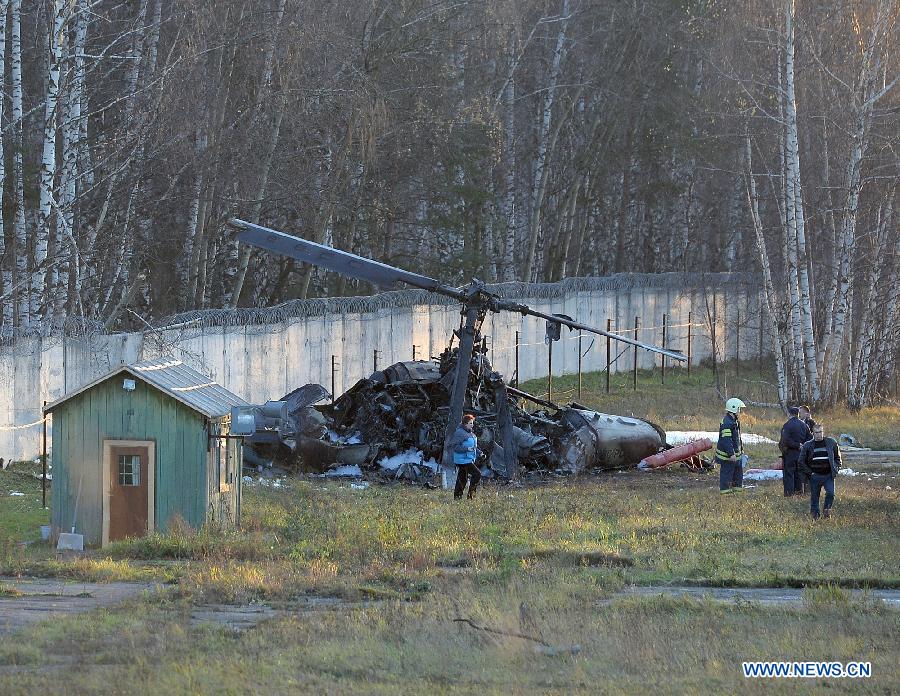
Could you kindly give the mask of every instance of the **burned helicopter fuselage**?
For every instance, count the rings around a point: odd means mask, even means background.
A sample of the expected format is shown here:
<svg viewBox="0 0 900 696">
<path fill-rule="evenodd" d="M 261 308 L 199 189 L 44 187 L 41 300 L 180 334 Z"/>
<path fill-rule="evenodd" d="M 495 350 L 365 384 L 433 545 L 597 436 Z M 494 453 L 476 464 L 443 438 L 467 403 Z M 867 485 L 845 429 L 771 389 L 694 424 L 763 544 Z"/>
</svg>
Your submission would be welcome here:
<svg viewBox="0 0 900 696">
<path fill-rule="evenodd" d="M 517 390 L 508 391 L 501 375 L 492 369 L 485 352 L 476 350 L 471 361 L 466 394 L 466 411 L 476 415 L 476 433 L 487 464 L 501 477 L 512 477 L 504 451 L 504 412 L 508 418 L 507 447 L 513 447 L 518 466 L 527 470 L 553 470 L 575 474 L 596 469 L 613 469 L 636 465 L 644 457 L 657 453 L 664 446 L 665 434 L 659 427 L 641 419 L 598 413 L 578 404 L 559 406 L 545 402 L 537 411 L 527 411 Z M 443 445 L 443 435 L 455 376 L 456 350 L 446 349 L 439 359 L 397 363 L 358 382 L 331 405 L 317 407 L 330 423 L 330 430 L 343 439 L 351 438 L 369 445 L 369 463 L 412 449 L 421 451 L 425 460 L 440 461 Z M 497 397 L 506 399 L 505 410 Z"/>
</svg>

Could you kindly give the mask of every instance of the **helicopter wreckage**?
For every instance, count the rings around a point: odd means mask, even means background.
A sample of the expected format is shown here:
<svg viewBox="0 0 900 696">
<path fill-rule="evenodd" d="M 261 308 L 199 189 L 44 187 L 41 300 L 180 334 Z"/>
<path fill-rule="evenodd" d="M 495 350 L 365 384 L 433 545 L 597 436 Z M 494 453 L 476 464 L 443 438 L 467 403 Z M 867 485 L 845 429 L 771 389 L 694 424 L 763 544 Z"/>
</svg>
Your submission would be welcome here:
<svg viewBox="0 0 900 696">
<path fill-rule="evenodd" d="M 449 346 L 439 357 L 429 360 L 397 363 L 360 381 L 329 405 L 317 405 L 330 395 L 319 385 L 306 385 L 245 415 L 252 421 L 246 431 L 248 461 L 259 464 L 276 460 L 314 471 L 362 473 L 362 469 L 387 471 L 395 478 L 431 477 L 442 469 L 454 472 L 448 441 L 465 411 L 475 414 L 482 468 L 511 481 L 519 477 L 519 470 L 573 473 L 687 459 L 691 454 L 677 448 L 668 450 L 663 429 L 645 420 L 598 413 L 576 403 L 562 406 L 530 396 L 507 385 L 501 375 L 492 369 L 479 333 L 487 313 L 506 311 L 545 319 L 558 336 L 560 326 L 592 333 L 681 361 L 687 359 L 681 353 L 580 323 L 569 316 L 545 313 L 501 296 L 477 279 L 458 289 L 431 278 L 241 220 L 229 220 L 239 242 L 386 288 L 407 285 L 455 299 L 461 304 L 461 323 Z M 530 401 L 535 410 L 525 409 L 524 402 Z"/>
<path fill-rule="evenodd" d="M 269 417 L 258 411 L 255 434 L 245 439 L 245 460 L 262 467 L 273 465 L 329 476 L 363 476 L 379 480 L 429 481 L 439 473 L 444 434 L 458 349 L 448 348 L 436 359 L 396 363 L 361 380 L 330 404 L 319 404 L 330 396 L 323 386 L 308 384 L 282 397 L 278 402 L 269 402 Z M 631 467 L 661 452 L 678 452 L 667 445 L 664 430 L 645 419 L 600 413 L 575 402 L 562 406 L 530 395 L 506 384 L 500 374 L 492 369 L 484 348 L 478 347 L 471 360 L 466 396 L 467 411 L 476 415 L 476 428 L 481 456 L 478 462 L 484 474 L 508 480 L 523 474 L 578 474 Z M 667 457 L 665 463 L 682 460 L 695 467 L 702 464 L 692 451 L 679 458 Z M 506 451 L 511 446 L 515 454 L 518 471 L 510 471 Z M 511 433 L 510 443 L 503 442 L 506 429 Z"/>
</svg>

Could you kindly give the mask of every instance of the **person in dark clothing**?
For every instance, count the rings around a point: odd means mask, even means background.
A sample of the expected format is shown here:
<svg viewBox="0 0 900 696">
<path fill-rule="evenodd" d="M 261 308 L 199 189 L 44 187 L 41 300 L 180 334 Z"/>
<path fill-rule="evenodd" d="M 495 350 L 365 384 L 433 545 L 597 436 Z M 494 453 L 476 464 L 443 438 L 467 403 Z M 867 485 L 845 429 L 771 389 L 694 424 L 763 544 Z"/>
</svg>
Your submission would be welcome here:
<svg viewBox="0 0 900 696">
<path fill-rule="evenodd" d="M 804 405 L 800 405 L 799 410 L 798 417 L 806 424 L 809 429 L 810 434 L 810 438 L 812 438 L 812 434 L 817 423 L 812 417 L 810 407 Z"/>
<path fill-rule="evenodd" d="M 826 489 L 823 514 L 825 518 L 829 518 L 835 497 L 834 480 L 840 470 L 842 462 L 839 445 L 835 440 L 824 436 L 824 429 L 822 425 L 816 424 L 813 434 L 813 439 L 807 442 L 802 446 L 799 458 L 799 467 L 810 479 L 810 512 L 814 520 L 819 519 L 820 513 L 819 503 L 822 488 Z"/>
<path fill-rule="evenodd" d="M 740 399 L 732 398 L 726 402 L 726 413 L 720 425 L 718 439 L 715 452 L 715 459 L 720 469 L 720 493 L 732 493 L 742 490 L 743 456 L 739 417 L 740 410 L 746 406 Z"/>
<path fill-rule="evenodd" d="M 801 495 L 803 490 L 804 475 L 798 471 L 798 461 L 803 444 L 812 437 L 808 427 L 799 417 L 799 409 L 792 406 L 789 410 L 791 417 L 782 427 L 779 446 L 783 454 L 784 461 L 783 468 L 783 486 L 784 496 Z"/>
<path fill-rule="evenodd" d="M 450 440 L 450 447 L 457 470 L 457 475 L 454 493 L 454 499 L 461 499 L 467 484 L 469 484 L 468 499 L 474 498 L 478 483 L 481 477 L 481 472 L 475 463 L 478 451 L 477 444 L 477 438 L 474 433 L 475 416 L 466 413 Z"/>
</svg>

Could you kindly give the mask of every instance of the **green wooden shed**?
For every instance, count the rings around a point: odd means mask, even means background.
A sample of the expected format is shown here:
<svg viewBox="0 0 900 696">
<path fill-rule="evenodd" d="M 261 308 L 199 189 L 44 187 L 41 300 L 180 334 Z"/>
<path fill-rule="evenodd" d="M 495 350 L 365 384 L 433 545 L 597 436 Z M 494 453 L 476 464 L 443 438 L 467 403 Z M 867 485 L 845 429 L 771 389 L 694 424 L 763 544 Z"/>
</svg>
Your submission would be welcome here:
<svg viewBox="0 0 900 696">
<path fill-rule="evenodd" d="M 249 405 L 242 399 L 175 358 L 165 358 L 124 365 L 48 405 L 44 412 L 52 414 L 51 459 L 53 470 L 51 526 L 54 535 L 72 530 L 84 536 L 85 546 L 103 546 L 114 540 L 167 530 L 176 519 L 195 528 L 210 522 L 230 528 L 237 525 L 240 516 L 242 451 L 241 439 L 229 437 L 231 407 Z"/>
</svg>

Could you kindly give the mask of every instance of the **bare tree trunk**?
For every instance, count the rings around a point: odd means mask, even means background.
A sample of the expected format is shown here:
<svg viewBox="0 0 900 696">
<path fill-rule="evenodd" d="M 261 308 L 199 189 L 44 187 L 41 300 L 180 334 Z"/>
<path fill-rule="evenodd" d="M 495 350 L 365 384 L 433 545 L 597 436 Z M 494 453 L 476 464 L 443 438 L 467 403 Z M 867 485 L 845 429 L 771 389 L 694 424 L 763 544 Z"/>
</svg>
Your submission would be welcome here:
<svg viewBox="0 0 900 696">
<path fill-rule="evenodd" d="M 507 282 L 514 281 L 516 276 L 515 252 L 518 229 L 518 218 L 516 204 L 517 159 L 515 149 L 515 82 L 513 72 L 515 65 L 513 32 L 510 32 L 509 61 L 510 68 L 504 93 L 503 106 L 504 139 L 502 161 L 505 182 L 503 205 L 503 214 L 506 225 L 503 264 L 503 280 Z"/>
<path fill-rule="evenodd" d="M 30 295 L 28 281 L 29 256 L 24 189 L 24 163 L 23 159 L 24 141 L 23 135 L 24 125 L 21 35 L 21 0 L 11 0 L 11 111 L 13 131 L 15 194 L 16 205 L 14 223 L 14 229 L 16 244 L 16 254 L 14 283 L 17 289 L 14 295 L 16 310 L 15 324 L 27 324 L 31 321 L 30 304 Z"/>
<path fill-rule="evenodd" d="M 787 375 L 785 366 L 784 345 L 786 341 L 778 324 L 777 317 L 777 311 L 779 300 L 773 283 L 770 262 L 760 217 L 755 182 L 752 172 L 752 151 L 750 138 L 748 133 L 745 142 L 745 165 L 748 202 L 755 233 L 756 241 L 763 273 L 763 288 L 766 301 L 771 330 L 775 345 L 773 346 L 776 359 L 776 370 L 780 403 L 785 406 L 788 400 L 788 390 Z"/>
<path fill-rule="evenodd" d="M 3 264 L 1 277 L 2 281 L 2 291 L 7 297 L 2 300 L 2 308 L 0 312 L 1 326 L 6 327 L 12 325 L 14 316 L 14 300 L 7 295 L 12 291 L 13 282 L 13 275 L 6 254 L 5 238 L 6 232 L 6 222 L 2 204 L 2 194 L 5 189 L 6 171 L 5 166 L 4 137 L 3 126 L 5 105 L 0 101 L 0 260 Z M 5 78 L 6 33 L 9 4 L 9 0 L 0 0 L 0 77 Z"/>
<path fill-rule="evenodd" d="M 272 128 L 269 143 L 262 166 L 259 184 L 249 221 L 258 224 L 265 196 L 277 146 L 284 115 L 284 105 L 280 102 L 275 115 L 275 122 Z M 230 297 L 226 299 L 227 305 L 233 308 L 237 306 L 244 284 L 249 264 L 251 248 L 246 245 L 242 250 Z"/>
<path fill-rule="evenodd" d="M 862 317 L 862 335 L 860 343 L 859 374 L 858 381 L 848 389 L 848 406 L 856 410 L 867 405 L 868 399 L 870 368 L 870 360 L 875 350 L 875 343 L 879 320 L 878 313 L 883 300 L 883 279 L 889 270 L 892 260 L 888 250 L 888 246 L 895 230 L 893 215 L 896 189 L 894 189 L 884 207 L 878 211 L 880 218 L 873 251 L 875 265 L 870 274 L 870 281 Z"/>
<path fill-rule="evenodd" d="M 796 239 L 796 251 L 800 328 L 802 344 L 803 374 L 806 383 L 803 396 L 811 396 L 816 403 L 820 397 L 814 335 L 812 321 L 812 312 L 806 250 L 805 222 L 804 217 L 800 171 L 799 145 L 794 73 L 794 0 L 786 0 L 786 46 L 785 71 L 786 143 L 788 190 L 787 203 L 789 226 Z"/>
<path fill-rule="evenodd" d="M 85 79 L 84 53 L 88 24 L 88 10 L 86 0 L 75 0 L 73 7 L 74 30 L 68 52 L 69 69 L 66 75 L 63 95 L 64 105 L 61 128 L 63 137 L 59 209 L 60 243 L 57 248 L 63 250 L 62 237 L 66 237 L 69 260 L 60 263 L 60 279 L 55 292 L 55 312 L 59 314 L 80 307 L 81 289 L 80 263 L 74 262 L 77 257 L 76 203 L 80 144 L 82 132 L 82 115 L 81 108 L 84 101 Z"/>
<path fill-rule="evenodd" d="M 57 106 L 59 92 L 61 54 L 64 42 L 65 0 L 53 0 L 51 5 L 49 55 L 43 135 L 43 149 L 40 174 L 40 196 L 34 260 L 36 273 L 32 276 L 30 310 L 32 315 L 37 314 L 50 296 L 56 268 L 42 272 L 48 260 L 48 250 L 53 236 L 54 208 L 54 187 L 56 168 Z M 52 307 L 48 304 L 46 308 L 46 318 L 52 318 Z"/>
<path fill-rule="evenodd" d="M 547 176 L 547 155 L 550 148 L 551 118 L 564 50 L 569 9 L 568 0 L 562 0 L 561 18 L 547 86 L 545 93 L 538 132 L 537 151 L 534 167 L 533 178 L 531 215 L 527 247 L 523 272 L 523 280 L 529 282 L 533 280 L 537 247 L 541 228 L 541 209 L 546 188 Z"/>
<path fill-rule="evenodd" d="M 267 47 L 264 61 L 261 86 L 257 101 L 258 106 L 272 93 L 273 87 L 272 82 L 274 74 L 275 60 L 279 31 L 284 14 L 286 0 L 277 0 L 275 15 L 270 40 Z M 259 195 L 254 204 L 254 217 L 250 222 L 258 223 L 262 204 L 262 198 L 265 194 L 268 177 L 279 135 L 285 107 L 284 102 L 279 102 L 275 118 L 275 125 L 272 136 L 269 141 L 270 147 L 263 168 L 263 173 L 261 177 L 261 184 L 258 190 Z M 241 250 L 237 262 L 234 278 L 229 295 L 225 299 L 227 306 L 236 308 L 242 293 L 252 250 L 246 245 Z"/>
<path fill-rule="evenodd" d="M 849 328 L 849 317 L 852 307 L 852 293 L 855 270 L 853 262 L 856 249 L 856 230 L 860 196 L 862 189 L 862 162 L 868 146 L 872 109 L 879 98 L 884 95 L 889 87 L 877 88 L 876 81 L 881 69 L 882 62 L 876 51 L 887 26 L 888 14 L 886 3 L 879 3 L 876 19 L 864 50 L 859 76 L 853 92 L 853 118 L 852 145 L 844 176 L 846 193 L 841 224 L 840 280 L 836 294 L 832 333 L 827 337 L 824 355 L 825 374 L 823 380 L 826 389 L 832 388 L 839 362 L 837 357 L 844 346 L 845 333 Z M 832 401 L 835 395 L 829 392 L 826 396 Z"/>
</svg>

